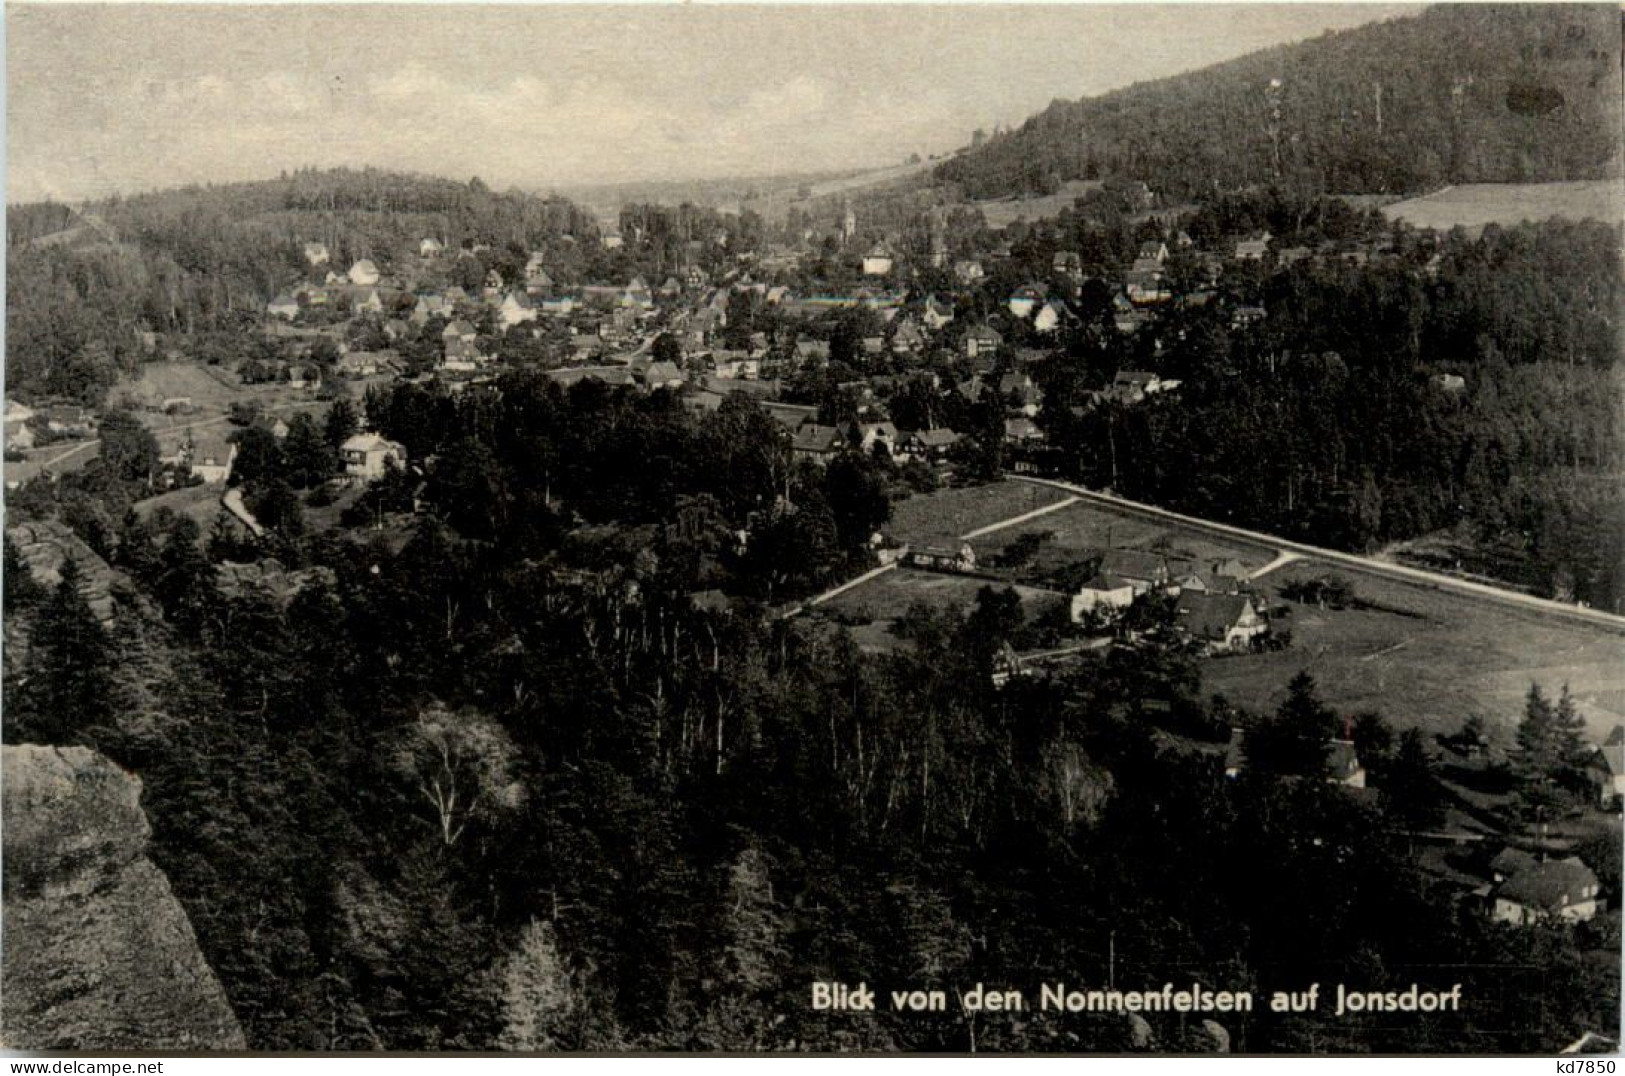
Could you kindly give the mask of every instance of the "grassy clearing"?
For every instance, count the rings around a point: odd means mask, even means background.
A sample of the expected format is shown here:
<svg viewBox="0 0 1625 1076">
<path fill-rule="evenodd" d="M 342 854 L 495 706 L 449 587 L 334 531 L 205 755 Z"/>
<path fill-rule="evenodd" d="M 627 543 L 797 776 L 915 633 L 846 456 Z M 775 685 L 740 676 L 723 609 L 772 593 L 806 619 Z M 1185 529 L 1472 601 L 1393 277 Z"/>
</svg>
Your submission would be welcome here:
<svg viewBox="0 0 1625 1076">
<path fill-rule="evenodd" d="M 1380 608 L 1334 611 L 1294 605 L 1293 648 L 1284 652 L 1213 659 L 1204 665 L 1204 689 L 1255 710 L 1273 709 L 1283 699 L 1288 680 L 1302 668 L 1314 675 L 1325 699 L 1342 713 L 1375 708 L 1400 727 L 1419 726 L 1429 733 L 1454 731 L 1469 713 L 1480 714 L 1494 733 L 1510 740 L 1531 681 L 1553 694 L 1567 682 L 1588 722 L 1587 737 L 1600 741 L 1615 724 L 1625 720 L 1625 637 L 1404 583 L 1349 573 L 1357 598 Z M 1329 571 L 1312 563 L 1292 565 L 1266 577 L 1267 590 L 1277 596 L 1282 586 Z"/>
<path fill-rule="evenodd" d="M 1561 216 L 1571 220 L 1594 219 L 1617 224 L 1623 208 L 1619 180 L 1604 180 L 1531 184 L 1471 184 L 1447 188 L 1433 194 L 1398 202 L 1381 209 L 1389 221 L 1402 219 L 1419 228 L 1446 230 L 1459 225 L 1473 233 L 1492 223 L 1508 227 L 1524 221 L 1537 222 Z"/>
<path fill-rule="evenodd" d="M 988 485 L 943 490 L 924 495 L 916 495 L 894 505 L 888 533 L 914 546 L 957 541 L 960 535 L 1066 499 L 1068 495 L 1056 489 L 1017 482 L 1001 482 Z M 975 542 L 977 550 L 1004 537 L 1004 532 L 997 532 Z M 1037 523 L 1052 517 L 1042 517 Z"/>
<path fill-rule="evenodd" d="M 216 518 L 223 510 L 221 503 L 224 487 L 217 485 L 200 485 L 170 491 L 138 502 L 132 507 L 143 520 L 150 520 L 159 509 L 166 508 L 178 516 L 188 517 L 198 524 L 204 538 L 208 536 Z"/>
<path fill-rule="evenodd" d="M 1000 589 L 1007 585 L 980 578 L 927 572 L 900 568 L 877 577 L 834 598 L 820 606 L 820 611 L 842 619 L 870 619 L 869 623 L 852 625 L 852 632 L 860 647 L 873 651 L 889 651 L 904 645 L 890 630 L 892 623 L 913 605 L 922 604 L 936 611 L 968 612 L 982 587 L 991 586 Z M 1055 593 L 1017 585 L 1013 587 L 1022 599 L 1024 613 L 1029 621 L 1035 620 L 1048 608 L 1065 599 Z"/>
<path fill-rule="evenodd" d="M 1080 502 L 1026 522 L 985 536 L 973 541 L 980 563 L 991 563 L 1004 549 L 1025 534 L 1050 534 L 1031 561 L 1020 570 L 1024 579 L 1050 578 L 1088 559 L 1091 555 L 1107 548 L 1153 550 L 1175 559 L 1186 559 L 1205 566 L 1217 561 L 1235 559 L 1252 571 L 1274 559 L 1273 551 L 1236 542 L 1223 541 L 1149 520 L 1118 514 Z"/>
<path fill-rule="evenodd" d="M 109 391 L 108 404 L 126 402 L 138 409 L 159 407 L 166 400 L 186 397 L 199 412 L 225 412 L 233 401 L 246 398 L 252 391 L 239 383 L 235 374 L 222 368 L 187 362 L 157 362 L 143 365 L 135 378 L 123 379 Z"/>
<path fill-rule="evenodd" d="M 970 208 L 981 210 L 990 228 L 1002 228 L 1022 218 L 1031 221 L 1054 218 L 1063 210 L 1071 208 L 1077 199 L 1102 186 L 1101 181 L 1071 180 L 1063 184 L 1061 190 L 1052 195 L 967 202 Z"/>
</svg>

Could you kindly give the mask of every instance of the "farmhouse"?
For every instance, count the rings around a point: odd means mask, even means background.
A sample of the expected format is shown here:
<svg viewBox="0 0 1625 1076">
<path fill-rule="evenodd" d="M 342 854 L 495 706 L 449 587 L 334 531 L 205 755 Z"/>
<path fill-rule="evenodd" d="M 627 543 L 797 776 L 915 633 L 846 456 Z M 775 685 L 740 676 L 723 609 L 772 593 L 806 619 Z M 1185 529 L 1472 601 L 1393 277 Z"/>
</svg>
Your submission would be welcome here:
<svg viewBox="0 0 1625 1076">
<path fill-rule="evenodd" d="M 824 463 L 844 448 L 844 440 L 836 427 L 819 425 L 815 423 L 805 423 L 795 430 L 792 442 L 792 451 L 797 457 L 810 459 L 819 463 Z"/>
<path fill-rule="evenodd" d="M 1492 920 L 1521 926 L 1552 920 L 1587 921 L 1596 915 L 1600 887 L 1596 875 L 1577 856 L 1560 860 L 1528 863 L 1510 867 L 1514 872 L 1493 889 L 1490 895 L 1489 915 Z"/>
<path fill-rule="evenodd" d="M 407 458 L 406 449 L 401 444 L 386 439 L 375 433 L 358 433 L 345 441 L 340 447 L 340 454 L 347 475 L 354 479 L 368 481 L 382 477 L 391 463 L 398 467 L 405 465 Z"/>
<path fill-rule="evenodd" d="M 1169 581 L 1170 573 L 1165 559 L 1159 554 L 1141 550 L 1125 549 L 1108 549 L 1102 555 L 1096 569 L 1100 574 L 1114 576 L 1128 582 L 1138 594 L 1165 587 Z"/>
<path fill-rule="evenodd" d="M 223 484 L 228 480 L 237 454 L 237 446 L 222 434 L 210 431 L 194 431 L 190 444 L 185 454 L 191 474 L 207 485 Z"/>
<path fill-rule="evenodd" d="M 1133 583 L 1112 573 L 1101 571 L 1084 583 L 1077 594 L 1072 597 L 1070 607 L 1070 618 L 1075 623 L 1083 621 L 1086 617 L 1098 611 L 1108 616 L 1117 614 L 1131 605 L 1137 593 Z"/>
<path fill-rule="evenodd" d="M 907 558 L 909 564 L 916 567 L 945 571 L 964 572 L 973 571 L 976 566 L 976 556 L 973 548 L 967 543 L 962 542 L 957 547 L 948 545 L 929 545 L 910 551 Z"/>
<path fill-rule="evenodd" d="M 904 455 L 933 458 L 942 456 L 961 439 L 955 430 L 944 428 L 935 428 L 910 432 L 901 436 L 900 449 Z"/>
<path fill-rule="evenodd" d="M 1181 591 L 1175 610 L 1175 627 L 1190 638 L 1201 641 L 1210 652 L 1235 651 L 1243 650 L 1268 630 L 1268 621 L 1259 615 L 1250 598 L 1243 595 L 1210 594 L 1197 591 Z"/>
</svg>

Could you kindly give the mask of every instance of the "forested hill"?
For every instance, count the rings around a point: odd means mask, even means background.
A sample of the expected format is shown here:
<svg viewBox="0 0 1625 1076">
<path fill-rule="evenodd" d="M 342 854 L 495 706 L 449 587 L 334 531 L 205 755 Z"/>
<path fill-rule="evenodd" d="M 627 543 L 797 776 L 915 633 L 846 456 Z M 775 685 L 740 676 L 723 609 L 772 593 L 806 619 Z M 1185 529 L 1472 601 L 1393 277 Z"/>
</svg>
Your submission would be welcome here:
<svg viewBox="0 0 1625 1076">
<path fill-rule="evenodd" d="M 191 187 L 102 202 L 75 209 L 51 203 L 9 207 L 7 225 L 7 373 L 11 391 L 92 397 L 137 360 L 136 330 L 192 333 L 226 329 L 257 319 L 267 299 L 303 277 L 319 281 L 330 267 L 341 272 L 359 258 L 371 258 L 386 275 L 417 258 L 420 240 L 433 236 L 453 248 L 468 242 L 486 243 L 522 265 L 525 251 L 545 250 L 553 267 L 566 267 L 597 246 L 598 225 L 590 213 L 565 199 L 489 191 L 477 178 L 464 182 L 372 170 L 300 170 L 273 180 Z M 330 260 L 314 265 L 306 255 L 306 243 L 325 244 Z"/>
<path fill-rule="evenodd" d="M 1420 14 L 1263 51 L 1213 67 L 1074 102 L 1058 101 L 1023 124 L 938 167 L 936 176 L 977 198 L 1052 191 L 1064 180 L 1115 176 L 1144 181 L 1166 197 L 1182 199 L 1203 191 L 1273 183 L 1307 193 L 1409 192 L 1462 182 L 1528 182 L 1604 178 L 1619 175 L 1621 25 L 1618 7 L 1599 5 L 1509 5 L 1451 4 Z"/>
</svg>

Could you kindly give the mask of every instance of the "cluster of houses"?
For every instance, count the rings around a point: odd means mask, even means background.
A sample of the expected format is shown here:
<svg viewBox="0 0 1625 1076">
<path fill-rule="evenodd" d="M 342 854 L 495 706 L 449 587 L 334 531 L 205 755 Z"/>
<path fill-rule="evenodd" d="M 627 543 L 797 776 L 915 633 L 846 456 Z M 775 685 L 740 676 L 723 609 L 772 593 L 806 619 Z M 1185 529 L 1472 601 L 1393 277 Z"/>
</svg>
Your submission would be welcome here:
<svg viewBox="0 0 1625 1076">
<path fill-rule="evenodd" d="M 1110 622 L 1127 610 L 1136 600 L 1151 593 L 1175 597 L 1175 629 L 1185 636 L 1198 642 L 1211 653 L 1247 651 L 1270 632 L 1270 623 L 1260 599 L 1249 588 L 1249 571 L 1238 561 L 1231 559 L 1199 565 L 1190 560 L 1138 549 L 1109 549 L 1103 552 L 1094 575 L 1083 583 L 1071 601 L 1071 618 L 1075 623 L 1092 619 Z"/>
</svg>

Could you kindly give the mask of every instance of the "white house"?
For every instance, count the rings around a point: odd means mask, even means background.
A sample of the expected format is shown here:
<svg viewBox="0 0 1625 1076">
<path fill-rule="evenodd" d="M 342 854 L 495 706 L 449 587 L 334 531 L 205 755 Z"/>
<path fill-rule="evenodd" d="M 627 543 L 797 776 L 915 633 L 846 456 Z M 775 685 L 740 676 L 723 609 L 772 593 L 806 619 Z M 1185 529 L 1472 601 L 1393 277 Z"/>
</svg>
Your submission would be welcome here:
<svg viewBox="0 0 1625 1076">
<path fill-rule="evenodd" d="M 1083 584 L 1078 593 L 1071 597 L 1070 614 L 1072 622 L 1080 622 L 1098 610 L 1108 616 L 1114 616 L 1131 605 L 1137 591 L 1131 582 L 1111 573 L 1100 572 Z"/>
<path fill-rule="evenodd" d="M 535 321 L 538 316 L 538 309 L 525 292 L 515 291 L 507 294 L 499 309 L 500 322 L 503 328 L 507 329 L 519 324 Z"/>
<path fill-rule="evenodd" d="M 363 258 L 354 263 L 347 274 L 350 282 L 356 286 L 371 287 L 378 283 L 381 275 L 376 265 L 371 259 Z"/>
<path fill-rule="evenodd" d="M 1492 890 L 1489 913 L 1492 920 L 1522 926 L 1550 920 L 1587 921 L 1596 915 L 1600 887 L 1596 875 L 1577 856 L 1564 859 L 1533 863 L 1519 868 Z"/>
<path fill-rule="evenodd" d="M 891 250 L 883 243 L 878 243 L 863 256 L 862 263 L 862 271 L 864 275 L 873 276 L 885 276 L 892 272 L 894 265 L 894 260 Z"/>
<path fill-rule="evenodd" d="M 352 478 L 370 481 L 381 477 L 385 474 L 388 464 L 393 463 L 397 466 L 404 466 L 407 459 L 405 447 L 371 432 L 355 434 L 340 446 L 340 455 L 345 467 L 346 474 Z"/>
<path fill-rule="evenodd" d="M 229 479 L 237 452 L 237 445 L 219 434 L 209 431 L 200 436 L 194 435 L 185 453 L 191 474 L 207 485 L 223 484 Z"/>
</svg>

